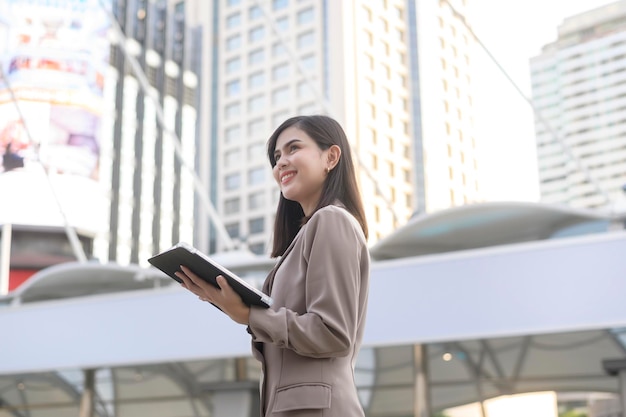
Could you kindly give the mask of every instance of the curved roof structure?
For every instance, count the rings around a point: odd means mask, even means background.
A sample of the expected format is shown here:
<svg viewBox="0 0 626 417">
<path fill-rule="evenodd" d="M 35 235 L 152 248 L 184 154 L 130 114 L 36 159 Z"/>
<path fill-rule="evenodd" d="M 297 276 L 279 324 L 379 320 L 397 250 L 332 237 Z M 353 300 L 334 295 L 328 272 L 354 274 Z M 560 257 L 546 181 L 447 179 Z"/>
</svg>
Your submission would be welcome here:
<svg viewBox="0 0 626 417">
<path fill-rule="evenodd" d="M 409 220 L 406 224 L 378 242 L 371 249 L 371 256 L 377 260 L 392 259 L 509 244 L 549 239 L 561 236 L 588 233 L 594 231 L 605 231 L 609 222 L 613 220 L 613 216 L 607 213 L 538 203 L 514 202 L 492 202 L 461 206 L 433 213 L 419 215 Z"/>
</svg>

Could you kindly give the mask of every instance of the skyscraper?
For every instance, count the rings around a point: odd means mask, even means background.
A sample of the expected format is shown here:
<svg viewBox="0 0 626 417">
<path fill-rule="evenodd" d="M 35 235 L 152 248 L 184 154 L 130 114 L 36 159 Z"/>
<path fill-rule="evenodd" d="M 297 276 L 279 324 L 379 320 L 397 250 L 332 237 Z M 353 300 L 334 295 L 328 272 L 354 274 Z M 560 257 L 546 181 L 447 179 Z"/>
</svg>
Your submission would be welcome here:
<svg viewBox="0 0 626 417">
<path fill-rule="evenodd" d="M 539 166 L 541 198 L 545 202 L 571 205 L 575 207 L 602 208 L 613 209 L 615 202 L 622 198 L 622 187 L 626 182 L 626 110 L 624 103 L 626 80 L 626 56 L 624 46 L 626 42 L 626 1 L 620 1 L 565 19 L 558 29 L 558 40 L 543 47 L 541 54 L 531 60 L 531 73 L 533 100 L 536 111 L 536 131 Z"/>
<path fill-rule="evenodd" d="M 325 113 L 339 120 L 345 128 L 358 159 L 357 168 L 373 242 L 386 235 L 416 212 L 428 212 L 481 200 L 477 180 L 476 139 L 473 134 L 471 60 L 474 41 L 461 20 L 466 1 L 379 0 L 375 1 L 276 0 L 266 1 L 225 0 L 212 2 L 187 2 L 196 24 L 203 25 L 202 109 L 204 118 L 199 151 L 201 165 L 206 164 L 205 181 L 209 186 L 215 207 L 234 242 L 244 242 L 255 253 L 266 253 L 271 236 L 275 206 L 279 195 L 267 161 L 265 143 L 271 132 L 284 120 L 296 114 Z M 224 244 L 212 235 L 212 250 L 224 249 Z M 199 233 L 209 232 L 208 224 L 195 229 Z"/>
</svg>

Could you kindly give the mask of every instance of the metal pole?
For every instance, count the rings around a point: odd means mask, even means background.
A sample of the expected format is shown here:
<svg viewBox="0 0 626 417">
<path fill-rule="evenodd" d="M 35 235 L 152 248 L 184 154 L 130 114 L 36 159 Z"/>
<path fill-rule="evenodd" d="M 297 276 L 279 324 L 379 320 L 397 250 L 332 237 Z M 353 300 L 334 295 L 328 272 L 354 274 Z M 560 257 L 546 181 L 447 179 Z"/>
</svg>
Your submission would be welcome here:
<svg viewBox="0 0 626 417">
<path fill-rule="evenodd" d="M 95 382 L 95 369 L 87 369 L 83 371 L 84 375 L 84 384 L 83 391 L 81 399 L 79 413 L 79 417 L 93 417 L 94 413 Z"/>
<path fill-rule="evenodd" d="M 414 365 L 415 369 L 414 396 L 414 417 L 431 417 L 428 381 L 428 368 L 427 363 L 428 359 L 425 345 L 417 344 L 414 347 Z"/>
<path fill-rule="evenodd" d="M 619 382 L 620 406 L 621 404 L 621 416 L 626 417 L 626 369 L 621 369 L 618 374 Z"/>
<path fill-rule="evenodd" d="M 12 226 L 11 224 L 3 224 L 0 239 L 0 295 L 7 295 L 9 291 L 10 256 L 11 252 Z"/>
</svg>

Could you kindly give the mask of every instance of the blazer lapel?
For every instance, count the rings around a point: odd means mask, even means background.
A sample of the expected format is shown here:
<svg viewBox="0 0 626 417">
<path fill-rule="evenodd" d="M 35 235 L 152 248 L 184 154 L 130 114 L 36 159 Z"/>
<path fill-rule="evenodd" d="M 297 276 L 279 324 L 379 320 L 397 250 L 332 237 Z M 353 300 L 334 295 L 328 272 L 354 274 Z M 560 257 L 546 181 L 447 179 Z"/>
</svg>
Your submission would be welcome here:
<svg viewBox="0 0 626 417">
<path fill-rule="evenodd" d="M 304 227 L 306 227 L 305 223 L 300 229 L 290 244 L 287 248 L 284 253 L 276 263 L 275 265 L 268 275 L 263 285 L 262 291 L 269 296 L 271 293 L 275 275 L 278 269 L 286 257 L 292 250 L 296 242 L 299 238 Z"/>
</svg>

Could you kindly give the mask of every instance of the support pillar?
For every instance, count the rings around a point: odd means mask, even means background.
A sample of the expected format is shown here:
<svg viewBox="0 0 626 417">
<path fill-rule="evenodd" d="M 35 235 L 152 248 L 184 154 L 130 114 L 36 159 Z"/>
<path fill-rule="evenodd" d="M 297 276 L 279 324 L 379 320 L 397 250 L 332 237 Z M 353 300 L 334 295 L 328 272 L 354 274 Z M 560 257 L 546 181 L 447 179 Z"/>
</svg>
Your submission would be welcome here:
<svg viewBox="0 0 626 417">
<path fill-rule="evenodd" d="M 11 251 L 12 229 L 12 224 L 3 224 L 0 236 L 0 296 L 8 294 L 9 290 L 10 259 Z"/>
<path fill-rule="evenodd" d="M 84 383 L 83 392 L 81 398 L 79 413 L 79 417 L 93 417 L 94 415 L 95 384 L 95 369 L 88 369 L 84 371 Z"/>
<path fill-rule="evenodd" d="M 421 344 L 416 344 L 414 347 L 414 366 L 415 370 L 414 385 L 414 417 L 431 417 L 430 406 L 430 392 L 428 384 L 428 358 L 426 348 L 426 346 Z"/>
<path fill-rule="evenodd" d="M 602 363 L 604 369 L 609 375 L 618 377 L 618 386 L 619 402 L 621 407 L 621 411 L 619 415 L 622 417 L 626 417 L 626 359 L 614 359 L 610 360 L 603 360 Z"/>
</svg>

